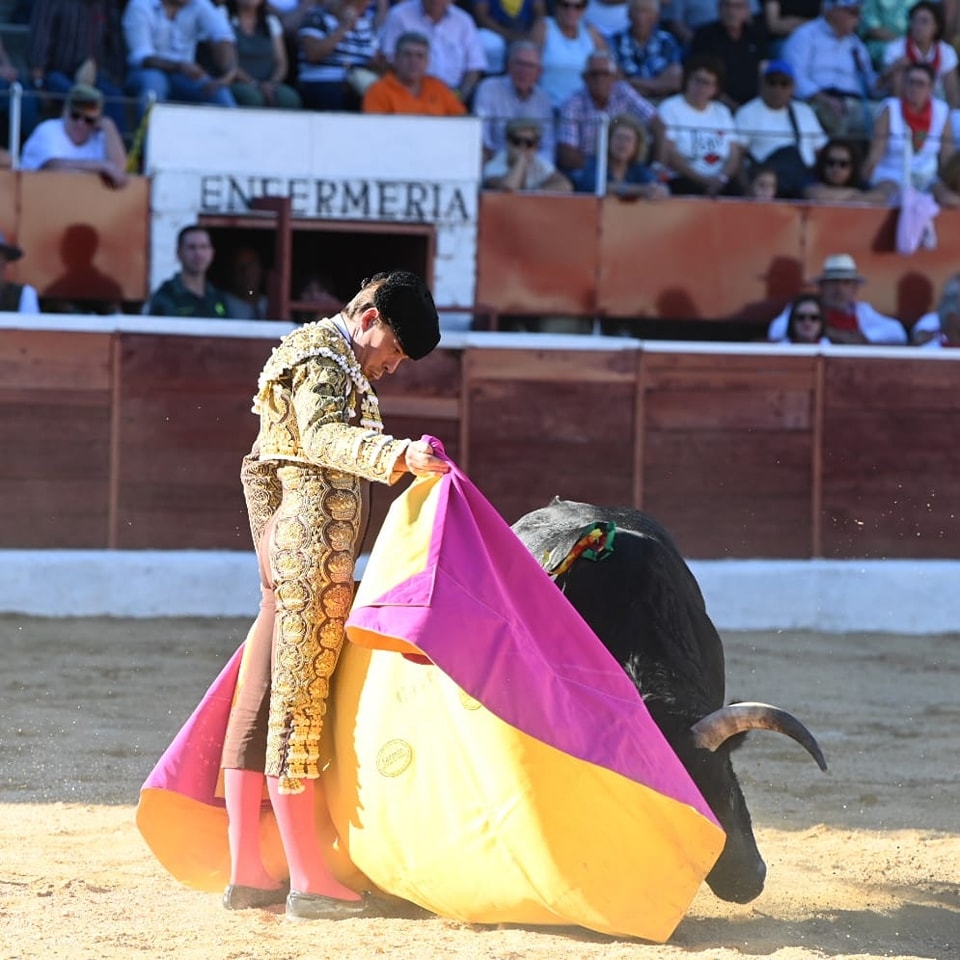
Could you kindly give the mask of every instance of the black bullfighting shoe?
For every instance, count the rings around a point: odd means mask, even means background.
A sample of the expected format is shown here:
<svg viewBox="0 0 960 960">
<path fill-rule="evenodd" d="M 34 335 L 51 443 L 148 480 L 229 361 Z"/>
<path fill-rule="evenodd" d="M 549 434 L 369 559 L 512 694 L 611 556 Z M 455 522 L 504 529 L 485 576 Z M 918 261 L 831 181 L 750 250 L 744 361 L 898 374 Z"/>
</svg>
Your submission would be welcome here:
<svg viewBox="0 0 960 960">
<path fill-rule="evenodd" d="M 371 898 L 365 893 L 360 900 L 346 900 L 291 890 L 286 899 L 286 917 L 296 920 L 340 920 L 344 919 L 380 917 L 381 914 Z"/>
<path fill-rule="evenodd" d="M 222 902 L 225 909 L 232 910 L 263 908 L 284 903 L 288 895 L 289 885 L 285 883 L 280 887 L 273 889 L 268 889 L 232 884 L 227 886 L 223 895 Z"/>
</svg>

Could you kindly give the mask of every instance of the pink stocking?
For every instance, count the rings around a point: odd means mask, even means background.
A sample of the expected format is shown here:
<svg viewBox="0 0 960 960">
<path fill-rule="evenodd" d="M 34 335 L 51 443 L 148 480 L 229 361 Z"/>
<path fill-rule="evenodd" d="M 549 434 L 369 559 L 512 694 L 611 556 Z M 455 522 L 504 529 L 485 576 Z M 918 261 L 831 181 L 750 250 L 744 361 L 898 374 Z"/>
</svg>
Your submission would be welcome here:
<svg viewBox="0 0 960 960">
<path fill-rule="evenodd" d="M 228 835 L 231 857 L 231 884 L 266 889 L 278 888 L 277 880 L 266 871 L 262 861 L 260 847 L 260 818 L 264 775 L 254 770 L 223 769 L 225 801 L 228 817 Z"/>
<path fill-rule="evenodd" d="M 291 889 L 300 893 L 318 894 L 345 900 L 359 900 L 358 894 L 335 879 L 324 862 L 316 822 L 317 784 L 315 779 L 303 779 L 304 791 L 298 794 L 279 794 L 278 778 L 267 777 L 268 788 L 290 871 Z"/>
</svg>

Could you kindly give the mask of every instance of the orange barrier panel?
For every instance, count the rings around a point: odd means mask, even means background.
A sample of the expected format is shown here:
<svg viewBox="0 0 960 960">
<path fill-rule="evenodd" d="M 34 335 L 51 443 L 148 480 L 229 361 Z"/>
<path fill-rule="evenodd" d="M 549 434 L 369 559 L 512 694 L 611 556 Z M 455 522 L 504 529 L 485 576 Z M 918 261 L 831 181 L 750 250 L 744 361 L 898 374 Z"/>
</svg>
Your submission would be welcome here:
<svg viewBox="0 0 960 960">
<path fill-rule="evenodd" d="M 476 302 L 493 305 L 500 313 L 589 315 L 596 312 L 596 291 L 598 268 L 599 201 L 591 196 L 536 195 L 487 191 L 480 194 Z"/>
<path fill-rule="evenodd" d="M 943 211 L 936 221 L 939 248 L 902 257 L 894 249 L 897 210 L 882 208 L 686 198 L 630 203 L 608 199 L 486 193 L 481 196 L 478 253 L 478 299 L 505 313 L 592 315 L 678 319 L 742 319 L 766 323 L 819 272 L 826 254 L 852 252 L 869 283 L 863 294 L 876 308 L 909 324 L 936 306 L 945 280 L 960 268 L 960 211 Z"/>
<path fill-rule="evenodd" d="M 678 198 L 662 202 L 624 202 L 610 198 L 601 205 L 598 297 L 600 312 L 611 317 L 700 318 L 712 319 L 733 316 L 755 316 L 758 311 L 772 318 L 799 278 L 803 228 L 794 208 L 786 204 L 758 204 L 749 201 Z"/>
<path fill-rule="evenodd" d="M 142 300 L 148 295 L 147 258 L 149 243 L 149 202 L 150 180 L 133 176 L 123 189 L 112 190 L 96 176 L 67 172 L 19 172 L 19 213 L 16 235 L 26 254 L 18 278 L 35 286 L 42 297 L 76 300 L 90 299 L 107 301 Z"/>
</svg>

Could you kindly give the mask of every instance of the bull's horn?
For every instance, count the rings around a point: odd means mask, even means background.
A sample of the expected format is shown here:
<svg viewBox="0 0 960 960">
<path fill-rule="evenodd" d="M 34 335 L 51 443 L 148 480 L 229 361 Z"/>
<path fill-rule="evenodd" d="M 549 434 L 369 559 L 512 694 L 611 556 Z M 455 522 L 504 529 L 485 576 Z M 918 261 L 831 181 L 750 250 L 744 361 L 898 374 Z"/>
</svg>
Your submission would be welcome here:
<svg viewBox="0 0 960 960">
<path fill-rule="evenodd" d="M 753 729 L 765 729 L 785 734 L 803 746 L 823 771 L 827 771 L 827 765 L 817 741 L 807 728 L 791 714 L 772 705 L 755 702 L 742 702 L 723 707 L 702 718 L 691 727 L 695 745 L 713 752 L 728 739 L 737 734 Z"/>
</svg>

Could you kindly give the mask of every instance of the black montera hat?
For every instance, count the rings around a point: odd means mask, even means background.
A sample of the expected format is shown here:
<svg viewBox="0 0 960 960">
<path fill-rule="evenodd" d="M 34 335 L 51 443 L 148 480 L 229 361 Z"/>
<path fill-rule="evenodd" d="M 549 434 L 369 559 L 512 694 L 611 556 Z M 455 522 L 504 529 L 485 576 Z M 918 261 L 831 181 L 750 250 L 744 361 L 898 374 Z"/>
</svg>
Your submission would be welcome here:
<svg viewBox="0 0 960 960">
<path fill-rule="evenodd" d="M 389 273 L 379 274 L 364 283 L 364 287 L 375 281 L 383 280 L 372 294 L 373 303 L 380 313 L 383 320 L 392 330 L 405 354 L 413 360 L 421 359 L 430 353 L 440 342 L 439 319 L 433 298 L 425 282 L 418 276 L 408 271 L 398 270 Z"/>
</svg>

